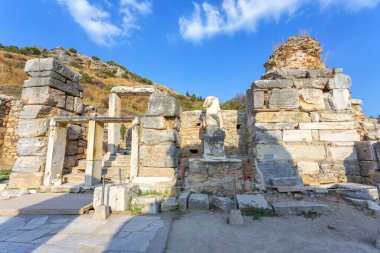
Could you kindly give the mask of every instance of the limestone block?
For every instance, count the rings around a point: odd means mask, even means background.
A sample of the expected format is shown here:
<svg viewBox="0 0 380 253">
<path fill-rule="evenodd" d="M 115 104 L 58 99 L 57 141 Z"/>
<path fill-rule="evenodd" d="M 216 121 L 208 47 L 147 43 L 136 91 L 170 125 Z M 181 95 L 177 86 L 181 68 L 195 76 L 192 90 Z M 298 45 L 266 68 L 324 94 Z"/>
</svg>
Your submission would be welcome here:
<svg viewBox="0 0 380 253">
<path fill-rule="evenodd" d="M 133 205 L 141 208 L 141 214 L 155 214 L 159 213 L 160 209 L 160 205 L 159 200 L 157 196 L 137 196 L 139 197 L 134 197 L 131 202 L 131 205 Z"/>
<path fill-rule="evenodd" d="M 78 140 L 81 135 L 82 131 L 82 130 L 81 126 L 77 125 L 69 125 L 67 128 L 67 136 L 68 140 Z"/>
<path fill-rule="evenodd" d="M 17 134 L 21 137 L 37 137 L 46 135 L 48 129 L 49 121 L 48 119 L 44 118 L 42 119 L 20 119 L 18 123 L 18 127 L 16 131 Z"/>
<path fill-rule="evenodd" d="M 375 161 L 377 160 L 376 153 L 376 142 L 366 141 L 355 142 L 355 147 L 360 161 Z"/>
<path fill-rule="evenodd" d="M 78 97 L 75 97 L 74 100 L 74 109 L 73 109 L 75 113 L 80 114 L 83 112 L 84 106 L 82 102 L 82 99 Z"/>
<path fill-rule="evenodd" d="M 291 80 L 258 80 L 253 83 L 253 89 L 272 89 L 277 88 L 281 89 L 290 88 L 293 86 L 293 81 Z"/>
<path fill-rule="evenodd" d="M 44 77 L 40 78 L 33 78 L 24 81 L 24 85 L 23 86 L 24 88 L 37 87 L 49 86 L 49 87 L 57 89 L 66 93 L 66 94 L 78 97 L 80 96 L 80 91 L 72 86 L 59 80 L 52 77 Z"/>
<path fill-rule="evenodd" d="M 230 198 L 226 197 L 211 196 L 211 207 L 221 211 L 224 212 L 228 212 L 232 209 L 234 208 L 234 204 L 232 200 Z"/>
<path fill-rule="evenodd" d="M 163 177 L 174 178 L 175 176 L 175 170 L 174 168 L 170 168 L 160 167 L 162 168 L 156 167 L 140 167 L 138 173 L 140 177 Z"/>
<path fill-rule="evenodd" d="M 177 158 L 178 148 L 173 144 L 163 144 L 165 145 L 145 146 L 141 146 L 140 151 L 140 153 L 141 165 L 147 167 L 170 167 L 172 168 L 177 167 Z"/>
<path fill-rule="evenodd" d="M 241 210 L 231 210 L 228 218 L 228 222 L 230 225 L 237 226 L 244 226 L 244 221 L 242 215 Z"/>
<path fill-rule="evenodd" d="M 370 176 L 372 172 L 379 170 L 379 166 L 377 161 L 359 161 L 360 171 L 361 176 L 365 177 L 369 177 Z"/>
<path fill-rule="evenodd" d="M 360 136 L 357 132 L 356 130 L 320 130 L 319 132 L 320 136 L 320 140 L 322 141 L 341 142 L 360 141 Z"/>
<path fill-rule="evenodd" d="M 349 198 L 361 199 L 370 200 L 374 201 L 379 198 L 379 194 L 376 187 L 368 185 L 364 185 L 352 183 L 340 183 L 338 186 L 338 193 L 344 196 L 351 197 Z"/>
<path fill-rule="evenodd" d="M 181 113 L 181 106 L 179 100 L 178 100 L 167 93 L 165 92 L 162 92 L 158 93 L 154 93 L 150 96 L 149 100 L 148 111 L 147 115 L 150 116 L 158 116 L 175 117 L 179 117 Z"/>
<path fill-rule="evenodd" d="M 52 77 L 61 81 L 62 82 L 66 82 L 67 80 L 67 78 L 63 76 L 56 72 L 50 71 L 37 71 L 33 72 L 29 72 L 28 75 L 31 77 L 35 78 Z"/>
<path fill-rule="evenodd" d="M 141 119 L 141 123 L 143 127 L 143 128 L 150 129 L 162 130 L 166 129 L 165 122 L 165 118 L 163 117 L 142 117 Z"/>
<path fill-rule="evenodd" d="M 298 176 L 292 176 L 294 177 L 289 177 L 271 178 L 270 182 L 272 186 L 277 187 L 292 187 L 301 186 L 303 185 L 302 178 Z"/>
<path fill-rule="evenodd" d="M 131 199 L 134 197 L 136 197 L 139 189 L 137 185 L 127 184 L 120 185 L 106 185 L 104 197 L 104 205 L 109 206 L 113 212 L 124 212 L 129 210 Z M 95 188 L 94 193 L 93 206 L 95 208 L 101 205 L 102 191 L 102 187 L 100 186 Z"/>
<path fill-rule="evenodd" d="M 61 108 L 65 108 L 65 93 L 62 91 L 57 90 L 49 87 L 35 87 L 31 88 L 24 88 L 22 91 L 21 99 L 25 105 L 44 105 Z"/>
<path fill-rule="evenodd" d="M 319 122 L 320 121 L 320 117 L 319 113 L 315 112 L 311 112 L 313 113 L 310 113 L 310 117 L 312 122 Z"/>
<path fill-rule="evenodd" d="M 299 129 L 304 130 L 350 130 L 355 129 L 354 123 L 352 122 L 314 122 L 312 123 L 300 123 L 299 125 Z"/>
<path fill-rule="evenodd" d="M 319 89 L 301 89 L 300 92 L 300 104 L 301 110 L 305 111 L 309 111 L 324 110 L 325 108 L 324 98 L 323 95 L 323 91 Z"/>
<path fill-rule="evenodd" d="M 366 132 L 364 135 L 367 140 L 380 140 L 380 129 L 377 129 L 377 130 Z"/>
<path fill-rule="evenodd" d="M 73 156 L 66 156 L 64 159 L 64 168 L 68 169 L 77 166 L 77 160 L 78 160 L 76 156 L 75 155 Z"/>
<path fill-rule="evenodd" d="M 380 164 L 380 142 L 377 142 L 376 147 L 376 152 L 377 158 Z"/>
<path fill-rule="evenodd" d="M 43 172 L 31 172 L 33 173 L 17 172 L 15 171 L 11 173 L 8 188 L 17 188 L 21 189 L 25 188 L 32 189 L 39 189 L 42 184 L 43 176 Z"/>
<path fill-rule="evenodd" d="M 327 214 L 331 212 L 327 205 L 317 203 L 313 202 L 299 201 L 284 201 L 282 202 L 277 202 L 272 204 L 274 209 L 275 213 L 280 216 L 291 215 L 298 215 L 308 213 Z"/>
<path fill-rule="evenodd" d="M 358 157 L 357 158 L 357 153 L 354 147 L 328 147 L 327 150 L 329 155 L 333 161 L 357 161 Z"/>
<path fill-rule="evenodd" d="M 327 113 L 325 112 L 320 114 L 320 121 L 325 122 L 332 122 L 349 121 L 353 121 L 353 117 L 352 114 L 334 113 Z"/>
<path fill-rule="evenodd" d="M 294 80 L 294 84 L 297 89 L 319 89 L 323 90 L 326 86 L 328 82 L 329 79 L 325 78 L 308 78 L 306 79 L 300 79 Z"/>
<path fill-rule="evenodd" d="M 350 99 L 350 93 L 348 89 L 334 89 L 329 92 L 328 99 L 329 104 L 333 111 L 334 110 L 343 110 L 350 109 L 350 104 L 351 106 Z"/>
<path fill-rule="evenodd" d="M 315 162 L 298 162 L 297 165 L 297 169 L 299 174 L 302 175 L 314 175 L 319 174 L 319 164 Z"/>
<path fill-rule="evenodd" d="M 43 118 L 45 117 L 51 112 L 52 108 L 53 107 L 41 105 L 25 105 L 23 108 L 23 109 L 20 114 L 20 118 L 25 119 L 30 119 Z"/>
<path fill-rule="evenodd" d="M 296 79 L 305 78 L 307 74 L 307 69 L 284 68 L 283 68 L 273 68 L 265 73 L 262 77 L 262 79 L 272 80 L 275 79 Z"/>
<path fill-rule="evenodd" d="M 255 123 L 254 127 L 255 127 L 256 130 L 292 130 L 296 128 L 298 124 L 296 123 Z"/>
<path fill-rule="evenodd" d="M 302 112 L 282 111 L 278 112 L 257 112 L 255 118 L 257 123 L 304 123 L 311 122 L 311 118 L 309 117 L 308 113 Z"/>
<path fill-rule="evenodd" d="M 188 201 L 190 194 L 190 192 L 181 192 L 178 198 L 178 203 L 180 210 L 182 210 L 183 211 L 188 209 Z"/>
<path fill-rule="evenodd" d="M 46 155 L 47 149 L 47 138 L 39 137 L 34 137 L 30 138 L 20 138 L 17 143 L 17 152 L 19 156 L 42 156 Z"/>
<path fill-rule="evenodd" d="M 273 89 L 271 96 L 269 100 L 269 108 L 283 108 L 288 109 L 297 108 L 299 107 L 299 103 L 298 90 L 289 88 L 285 89 Z"/>
<path fill-rule="evenodd" d="M 147 96 L 157 91 L 155 87 L 151 86 L 139 86 L 135 87 L 121 86 L 116 86 L 111 89 L 111 93 L 114 93 L 126 96 Z"/>
<path fill-rule="evenodd" d="M 167 130 L 163 131 L 152 129 L 143 129 L 142 132 L 141 143 L 144 145 L 155 145 L 165 143 L 172 143 L 176 142 L 177 136 L 177 134 L 175 130 Z"/>
<path fill-rule="evenodd" d="M 301 145 L 274 145 L 256 144 L 256 155 L 257 159 L 265 161 L 277 160 L 290 161 L 315 161 L 322 160 L 326 158 L 326 154 L 324 146 Z"/>
<path fill-rule="evenodd" d="M 349 89 L 351 85 L 351 79 L 349 76 L 342 74 L 336 74 L 333 78 L 329 80 L 327 87 L 329 89 Z"/>
<path fill-rule="evenodd" d="M 74 109 L 74 97 L 72 96 L 68 96 L 67 95 L 66 100 L 65 106 L 66 110 L 71 111 L 75 110 Z"/>
<path fill-rule="evenodd" d="M 70 156 L 75 155 L 77 154 L 78 148 L 78 142 L 76 141 L 68 141 L 66 147 L 66 155 Z"/>
<path fill-rule="evenodd" d="M 264 91 L 254 91 L 253 94 L 253 108 L 255 109 L 259 109 L 264 108 Z"/>
<path fill-rule="evenodd" d="M 190 195 L 188 205 L 190 210 L 191 209 L 209 209 L 210 204 L 209 203 L 209 199 L 207 194 L 196 194 L 194 193 Z"/>
<path fill-rule="evenodd" d="M 24 70 L 26 72 L 35 72 L 48 71 L 52 71 L 58 73 L 62 76 L 67 78 L 75 82 L 79 83 L 81 76 L 80 74 L 72 70 L 53 57 L 49 57 L 51 58 L 37 58 L 27 61 Z"/>
<path fill-rule="evenodd" d="M 345 160 L 344 165 L 344 170 L 346 175 L 351 175 L 360 176 L 360 167 L 358 163 L 359 162 L 346 162 Z"/>
<path fill-rule="evenodd" d="M 161 204 L 161 211 L 164 212 L 174 211 L 177 210 L 178 206 L 178 201 L 176 197 L 167 197 Z"/>
<path fill-rule="evenodd" d="M 253 140 L 251 141 L 258 143 L 269 143 L 278 142 L 282 140 L 282 135 L 281 130 L 275 130 L 273 131 L 254 131 L 253 136 Z"/>
<path fill-rule="evenodd" d="M 46 157 L 36 156 L 19 156 L 16 161 L 12 169 L 13 172 L 40 172 L 44 170 L 46 159 Z"/>
<path fill-rule="evenodd" d="M 267 209 L 272 210 L 272 208 L 271 207 L 263 196 L 264 195 L 259 194 L 251 195 L 245 195 L 237 194 L 236 197 L 238 205 L 240 210 L 244 213 L 248 212 L 250 209 L 255 208 Z"/>
<path fill-rule="evenodd" d="M 284 130 L 283 133 L 283 141 L 288 142 L 310 142 L 312 141 L 312 137 L 311 130 Z"/>
<path fill-rule="evenodd" d="M 259 161 L 257 164 L 257 169 L 263 177 L 264 183 L 268 185 L 270 184 L 270 182 L 271 178 L 275 177 L 279 178 L 284 177 L 292 177 L 296 175 L 296 167 L 293 163 L 277 161 L 264 161 L 266 162 Z"/>
<path fill-rule="evenodd" d="M 307 73 L 307 78 L 331 78 L 333 74 L 332 71 L 332 69 L 323 68 L 323 69 L 308 70 Z"/>
</svg>

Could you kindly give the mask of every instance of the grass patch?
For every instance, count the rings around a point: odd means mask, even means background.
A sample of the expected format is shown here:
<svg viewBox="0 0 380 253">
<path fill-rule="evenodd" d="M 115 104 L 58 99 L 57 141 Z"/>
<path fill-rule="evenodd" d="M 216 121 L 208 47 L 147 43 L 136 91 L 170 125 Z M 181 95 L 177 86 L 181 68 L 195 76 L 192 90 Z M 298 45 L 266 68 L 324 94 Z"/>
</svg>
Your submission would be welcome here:
<svg viewBox="0 0 380 253">
<path fill-rule="evenodd" d="M 251 204 L 247 204 L 249 205 L 244 205 L 243 210 L 244 208 L 244 214 L 248 216 L 251 216 L 253 220 L 261 220 L 262 217 L 271 216 L 273 216 L 274 215 L 272 210 L 271 209 L 263 208 L 259 208 Z"/>
<path fill-rule="evenodd" d="M 300 214 L 306 218 L 309 218 L 314 219 L 320 216 L 321 216 L 321 214 L 315 211 L 310 211 L 306 212 L 303 212 Z"/>
<path fill-rule="evenodd" d="M 132 215 L 140 215 L 142 212 L 143 205 L 142 207 L 142 205 L 137 203 L 131 202 L 130 207 L 130 211 Z"/>
<path fill-rule="evenodd" d="M 8 181 L 11 173 L 11 170 L 0 169 L 0 182 Z"/>
<path fill-rule="evenodd" d="M 166 189 L 166 190 L 162 192 L 163 191 L 151 190 L 143 191 L 139 191 L 138 197 L 139 196 L 149 196 L 153 195 L 167 197 L 171 196 L 171 191 L 168 189 Z"/>
</svg>

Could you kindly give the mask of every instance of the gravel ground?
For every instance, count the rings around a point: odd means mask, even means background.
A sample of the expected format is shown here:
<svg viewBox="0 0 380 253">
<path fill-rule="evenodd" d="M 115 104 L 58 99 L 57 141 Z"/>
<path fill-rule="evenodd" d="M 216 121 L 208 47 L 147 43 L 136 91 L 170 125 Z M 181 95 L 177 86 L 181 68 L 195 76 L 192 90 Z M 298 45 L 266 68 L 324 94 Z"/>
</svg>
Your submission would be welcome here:
<svg viewBox="0 0 380 253">
<path fill-rule="evenodd" d="M 303 200 L 312 200 L 328 205 L 332 211 L 330 214 L 314 218 L 309 218 L 302 216 L 274 217 L 264 217 L 260 220 L 254 220 L 249 216 L 244 216 L 245 227 L 237 227 L 231 226 L 226 223 L 228 215 L 221 213 L 209 211 L 190 211 L 183 214 L 173 222 L 166 250 L 167 253 L 175 253 L 180 252 L 189 253 L 236 252 L 240 253 L 249 252 L 342 252 L 380 252 L 375 247 L 377 229 L 380 225 L 380 215 L 373 212 L 353 205 L 333 195 L 325 195 L 311 198 L 303 195 Z M 270 203 L 280 199 L 293 198 L 293 196 L 270 194 L 264 195 Z"/>
</svg>

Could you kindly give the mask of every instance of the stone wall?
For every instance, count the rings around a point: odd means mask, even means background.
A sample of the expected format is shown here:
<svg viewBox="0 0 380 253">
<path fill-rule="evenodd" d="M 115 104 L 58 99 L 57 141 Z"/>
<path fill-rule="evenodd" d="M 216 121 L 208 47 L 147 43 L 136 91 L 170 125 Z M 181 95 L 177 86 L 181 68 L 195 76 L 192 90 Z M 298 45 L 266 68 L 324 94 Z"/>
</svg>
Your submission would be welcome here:
<svg viewBox="0 0 380 253">
<path fill-rule="evenodd" d="M 0 99 L 0 153 L 1 151 L 0 160 L 1 168 L 11 168 L 17 158 L 16 144 L 19 138 L 16 132 L 17 125 L 20 112 L 22 108 L 22 104 L 20 100 L 17 100 L 12 97 L 6 96 L 1 96 Z"/>
<path fill-rule="evenodd" d="M 226 134 L 225 143 L 225 150 L 227 155 L 232 156 L 247 156 L 247 136 L 246 117 L 245 112 L 241 111 L 227 110 L 222 110 L 223 128 Z M 202 156 L 203 154 L 203 143 L 201 139 L 202 133 L 203 135 L 202 128 L 201 117 L 202 111 L 199 110 L 195 111 L 186 111 L 181 114 L 180 142 L 181 156 L 185 158 L 187 157 Z"/>
<path fill-rule="evenodd" d="M 38 188 L 42 183 L 45 168 L 47 147 L 47 139 L 50 119 L 57 116 L 69 116 L 81 114 L 83 109 L 83 105 L 81 99 L 83 96 L 83 88 L 79 83 L 81 75 L 73 71 L 53 58 L 47 58 L 45 59 L 35 59 L 31 60 L 26 63 L 25 70 L 29 75 L 29 79 L 24 82 L 21 99 L 23 104 L 23 108 L 20 114 L 17 130 L 16 132 L 20 138 L 17 143 L 17 152 L 19 156 L 13 166 L 9 184 L 9 188 Z"/>
</svg>

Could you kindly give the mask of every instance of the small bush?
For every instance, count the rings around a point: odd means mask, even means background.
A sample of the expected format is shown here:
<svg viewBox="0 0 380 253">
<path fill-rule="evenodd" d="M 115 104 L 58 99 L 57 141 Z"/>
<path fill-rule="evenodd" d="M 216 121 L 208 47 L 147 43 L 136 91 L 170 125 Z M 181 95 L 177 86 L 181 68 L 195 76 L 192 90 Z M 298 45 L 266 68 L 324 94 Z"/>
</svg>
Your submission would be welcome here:
<svg viewBox="0 0 380 253">
<path fill-rule="evenodd" d="M 25 47 L 21 49 L 20 52 L 25 55 L 41 55 L 41 51 L 34 47 Z"/>
<path fill-rule="evenodd" d="M 116 77 L 114 71 L 113 71 L 106 69 L 96 69 L 95 71 L 97 76 L 104 78 L 111 77 Z"/>
<path fill-rule="evenodd" d="M 10 170 L 0 169 L 0 182 L 9 180 L 10 175 L 11 171 Z"/>
<path fill-rule="evenodd" d="M 77 50 L 74 48 L 70 48 L 68 51 L 75 54 L 77 53 Z"/>
<path fill-rule="evenodd" d="M 127 130 L 125 125 L 123 122 L 120 127 L 120 133 L 122 138 L 124 139 L 126 135 Z"/>
<path fill-rule="evenodd" d="M 96 56 L 92 56 L 92 58 L 91 56 L 92 60 L 96 61 L 100 61 L 100 58 Z"/>
<path fill-rule="evenodd" d="M 85 73 L 81 71 L 80 73 L 82 76 L 81 82 L 82 81 L 85 83 L 91 83 L 89 84 L 93 83 L 93 80 L 91 76 L 86 73 Z"/>
<path fill-rule="evenodd" d="M 134 203 L 134 202 L 130 204 L 130 211 L 132 215 L 138 215 L 142 213 L 142 208 L 143 206 L 137 203 Z"/>
<path fill-rule="evenodd" d="M 20 49 L 16 46 L 12 46 L 12 45 L 10 46 L 4 46 L 3 49 L 5 51 L 15 53 L 20 53 Z"/>
<path fill-rule="evenodd" d="M 244 206 L 244 213 L 249 216 L 252 216 L 253 220 L 261 220 L 262 217 L 267 216 L 273 216 L 273 211 L 270 209 L 263 208 L 259 208 L 253 205 L 249 204 L 245 205 Z"/>
<path fill-rule="evenodd" d="M 71 61 L 69 64 L 70 66 L 80 69 L 82 68 L 82 65 L 75 61 Z"/>
</svg>

